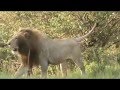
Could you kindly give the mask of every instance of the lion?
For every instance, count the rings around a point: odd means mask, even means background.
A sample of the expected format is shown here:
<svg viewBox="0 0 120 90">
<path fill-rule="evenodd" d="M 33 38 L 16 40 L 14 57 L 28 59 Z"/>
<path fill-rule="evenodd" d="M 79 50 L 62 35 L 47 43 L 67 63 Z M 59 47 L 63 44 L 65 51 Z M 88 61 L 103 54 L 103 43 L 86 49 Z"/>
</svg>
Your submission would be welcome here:
<svg viewBox="0 0 120 90">
<path fill-rule="evenodd" d="M 63 67 L 64 70 L 66 67 L 66 60 L 69 59 L 73 60 L 77 66 L 81 69 L 82 73 L 85 73 L 85 66 L 84 66 L 82 57 L 81 52 L 80 43 L 93 32 L 96 26 L 96 22 L 88 33 L 83 36 L 75 38 L 61 39 L 52 39 L 47 37 L 42 34 L 41 33 L 39 30 L 35 30 L 26 28 L 21 29 L 11 40 L 9 40 L 8 44 L 11 49 L 20 57 L 22 62 L 21 65 L 15 74 L 15 77 L 19 77 L 26 73 L 29 75 L 32 73 L 32 67 L 40 65 L 41 67 L 42 76 L 43 78 L 47 78 L 47 73 L 48 67 L 50 64 L 55 65 L 60 65 L 60 63 Z"/>
</svg>

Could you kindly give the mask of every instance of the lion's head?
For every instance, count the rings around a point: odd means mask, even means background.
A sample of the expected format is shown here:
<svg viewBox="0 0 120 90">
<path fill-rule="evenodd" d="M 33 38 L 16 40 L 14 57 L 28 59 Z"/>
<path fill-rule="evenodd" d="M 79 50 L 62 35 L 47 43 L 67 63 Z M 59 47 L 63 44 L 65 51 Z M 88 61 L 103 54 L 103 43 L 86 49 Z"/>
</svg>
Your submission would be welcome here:
<svg viewBox="0 0 120 90">
<path fill-rule="evenodd" d="M 13 51 L 16 52 L 20 53 L 21 54 L 27 55 L 30 49 L 31 50 L 35 50 L 36 48 L 36 44 L 35 43 L 38 37 L 37 36 L 34 30 L 34 34 L 33 31 L 30 29 L 22 29 L 14 36 L 13 37 L 8 43 L 8 44 Z"/>
</svg>

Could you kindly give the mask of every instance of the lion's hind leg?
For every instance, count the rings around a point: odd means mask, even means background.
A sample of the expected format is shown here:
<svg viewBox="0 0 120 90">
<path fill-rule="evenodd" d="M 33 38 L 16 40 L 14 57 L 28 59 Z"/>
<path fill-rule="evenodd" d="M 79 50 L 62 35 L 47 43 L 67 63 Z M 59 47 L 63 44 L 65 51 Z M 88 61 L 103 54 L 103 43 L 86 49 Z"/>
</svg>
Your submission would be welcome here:
<svg viewBox="0 0 120 90">
<path fill-rule="evenodd" d="M 85 68 L 84 63 L 82 57 L 81 57 L 74 59 L 75 64 L 79 67 L 82 72 L 82 74 L 85 74 Z"/>
<path fill-rule="evenodd" d="M 66 61 L 62 63 L 61 62 L 60 67 L 62 75 L 62 77 L 66 77 L 67 75 L 67 61 Z"/>
</svg>

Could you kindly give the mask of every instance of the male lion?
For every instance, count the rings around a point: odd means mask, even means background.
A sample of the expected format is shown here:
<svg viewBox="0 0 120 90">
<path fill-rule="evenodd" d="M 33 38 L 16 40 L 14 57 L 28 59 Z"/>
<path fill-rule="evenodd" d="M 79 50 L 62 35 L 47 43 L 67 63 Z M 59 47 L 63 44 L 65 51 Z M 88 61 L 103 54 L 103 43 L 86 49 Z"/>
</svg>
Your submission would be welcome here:
<svg viewBox="0 0 120 90">
<path fill-rule="evenodd" d="M 21 55 L 22 64 L 17 72 L 15 73 L 16 77 L 18 77 L 24 74 L 24 73 L 28 73 L 29 76 L 31 71 L 32 73 L 32 69 L 33 65 L 41 65 L 42 77 L 47 77 L 47 71 L 49 64 L 56 65 L 60 64 L 60 63 L 65 67 L 66 60 L 68 59 L 72 59 L 78 66 L 82 71 L 84 74 L 85 70 L 82 59 L 81 54 L 80 42 L 88 36 L 89 36 L 96 26 L 96 23 L 95 23 L 91 30 L 85 35 L 81 37 L 76 38 L 64 39 L 66 40 L 60 39 L 52 39 L 45 37 L 41 34 L 39 30 L 23 29 L 18 32 L 18 34 L 11 39 L 8 44 L 9 44 L 10 48 L 15 52 L 17 52 L 20 57 Z"/>
</svg>

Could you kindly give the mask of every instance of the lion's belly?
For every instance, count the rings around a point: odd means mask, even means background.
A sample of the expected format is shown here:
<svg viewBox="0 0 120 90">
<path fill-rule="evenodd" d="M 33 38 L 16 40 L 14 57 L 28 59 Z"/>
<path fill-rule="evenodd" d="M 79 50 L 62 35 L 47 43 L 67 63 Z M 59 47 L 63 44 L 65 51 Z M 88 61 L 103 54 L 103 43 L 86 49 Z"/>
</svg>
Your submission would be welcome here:
<svg viewBox="0 0 120 90">
<path fill-rule="evenodd" d="M 56 65 L 61 63 L 64 62 L 64 59 L 56 58 L 57 59 L 53 59 L 49 60 L 49 64 Z"/>
<path fill-rule="evenodd" d="M 57 55 L 53 57 L 50 57 L 49 59 L 49 63 L 55 65 L 59 64 L 63 62 L 67 59 L 68 59 L 68 55 L 60 55 L 62 56 Z"/>
<path fill-rule="evenodd" d="M 67 59 L 70 59 L 71 58 L 74 47 L 77 47 L 73 44 L 75 43 L 66 43 L 66 41 L 61 41 L 63 42 L 52 43 L 52 45 L 50 45 L 49 49 L 48 47 L 48 54 L 49 62 L 52 64 L 59 64 L 63 62 Z"/>
</svg>

